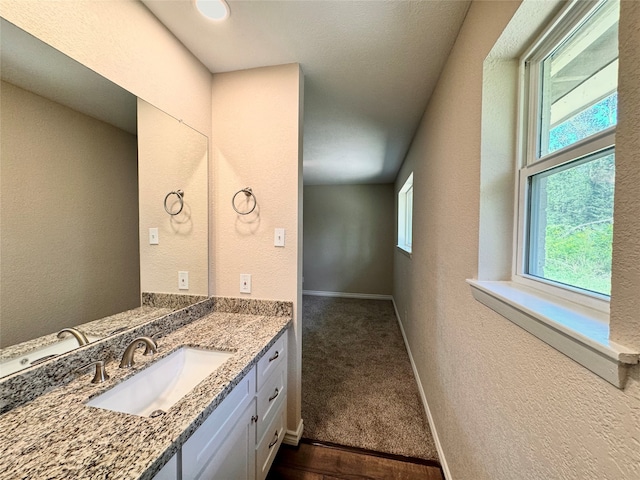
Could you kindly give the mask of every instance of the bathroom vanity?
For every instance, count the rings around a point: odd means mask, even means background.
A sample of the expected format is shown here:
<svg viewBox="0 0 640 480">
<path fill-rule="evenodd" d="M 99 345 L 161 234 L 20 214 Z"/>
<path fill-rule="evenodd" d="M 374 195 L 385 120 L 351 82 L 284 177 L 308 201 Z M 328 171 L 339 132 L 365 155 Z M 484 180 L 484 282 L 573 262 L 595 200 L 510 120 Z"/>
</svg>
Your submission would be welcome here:
<svg viewBox="0 0 640 480">
<path fill-rule="evenodd" d="M 177 479 L 219 478 L 224 479 L 253 479 L 264 480 L 284 436 L 286 428 L 286 346 L 287 334 L 285 331 L 205 421 L 184 444 L 161 471 L 153 478 L 162 480 Z"/>
<path fill-rule="evenodd" d="M 122 354 L 121 345 L 142 334 L 157 333 L 158 352 L 152 356 L 142 356 L 142 348 L 134 356 L 134 365 L 129 368 L 118 368 L 120 358 L 110 358 L 105 367 L 110 377 L 105 383 L 91 384 L 92 370 L 77 374 L 77 378 L 7 412 L 0 416 L 0 435 L 3 445 L 3 454 L 0 458 L 0 478 L 78 478 L 149 479 L 243 478 L 263 480 L 283 439 L 286 428 L 287 331 L 291 321 L 291 304 L 287 302 L 266 302 L 229 299 L 209 299 L 203 316 L 185 321 L 179 328 L 170 327 L 177 322 L 162 318 L 123 334 L 117 350 Z M 88 406 L 88 402 L 184 346 L 229 352 L 231 356 L 201 382 L 164 413 L 155 417 L 134 415 Z M 78 359 L 81 350 L 56 360 L 63 363 L 66 357 Z M 179 312 L 167 316 L 181 318 Z"/>
</svg>

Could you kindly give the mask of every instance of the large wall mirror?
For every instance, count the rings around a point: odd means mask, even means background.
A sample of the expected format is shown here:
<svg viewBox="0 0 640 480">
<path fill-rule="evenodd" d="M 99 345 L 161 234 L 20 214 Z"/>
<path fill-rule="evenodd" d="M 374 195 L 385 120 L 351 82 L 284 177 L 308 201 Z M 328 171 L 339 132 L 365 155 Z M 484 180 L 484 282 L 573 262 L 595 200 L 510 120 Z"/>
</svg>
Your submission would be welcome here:
<svg viewBox="0 0 640 480">
<path fill-rule="evenodd" d="M 8 22 L 0 18 L 0 56 L 1 60 L 0 111 L 0 377 L 77 347 L 83 334 L 91 342 L 168 312 L 176 305 L 143 304 L 141 292 L 206 295 L 208 282 L 207 137 L 142 100 Z M 182 199 L 170 194 L 167 203 L 174 213 L 183 204 L 179 214 L 171 215 L 164 208 L 166 194 L 179 190 L 185 193 Z M 188 271 L 188 289 L 178 283 L 178 271 Z M 149 229 L 158 229 L 158 244 L 149 244 Z M 74 326 L 81 332 L 65 331 Z"/>
</svg>

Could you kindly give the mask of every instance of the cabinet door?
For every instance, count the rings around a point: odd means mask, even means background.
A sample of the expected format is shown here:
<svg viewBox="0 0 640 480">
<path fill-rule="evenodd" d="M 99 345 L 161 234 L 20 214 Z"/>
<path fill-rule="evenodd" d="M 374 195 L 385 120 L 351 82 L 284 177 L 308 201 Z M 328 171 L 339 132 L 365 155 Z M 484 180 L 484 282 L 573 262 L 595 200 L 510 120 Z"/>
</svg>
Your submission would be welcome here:
<svg viewBox="0 0 640 480">
<path fill-rule="evenodd" d="M 255 480 L 255 455 L 256 429 L 253 417 L 256 410 L 256 403 L 255 398 L 240 416 L 237 422 L 224 437 L 217 450 L 204 463 L 203 468 L 191 478 L 205 480 Z"/>
<path fill-rule="evenodd" d="M 177 458 L 179 454 L 177 452 L 153 478 L 153 480 L 179 480 L 181 477 L 178 471 L 179 468 Z"/>
<path fill-rule="evenodd" d="M 246 409 L 251 405 L 255 408 L 255 369 L 252 370 L 230 391 L 228 395 L 186 442 L 182 447 L 182 475 L 185 480 L 191 480 L 199 477 L 200 473 L 209 464 L 210 460 L 227 440 L 238 423 L 242 419 Z M 254 411 L 248 416 L 255 415 Z"/>
</svg>

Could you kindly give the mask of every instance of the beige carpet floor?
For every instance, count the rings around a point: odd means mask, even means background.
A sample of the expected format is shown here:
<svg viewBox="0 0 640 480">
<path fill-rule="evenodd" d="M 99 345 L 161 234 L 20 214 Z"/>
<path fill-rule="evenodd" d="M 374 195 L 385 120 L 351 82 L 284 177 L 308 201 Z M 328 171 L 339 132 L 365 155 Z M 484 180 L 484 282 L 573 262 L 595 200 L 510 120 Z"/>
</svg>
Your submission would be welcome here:
<svg viewBox="0 0 640 480">
<path fill-rule="evenodd" d="M 381 452 L 439 461 L 436 450 L 391 301 L 351 299 L 309 296 L 303 296 L 303 309 L 302 415 L 304 422 L 303 437 L 311 439 Z"/>
</svg>

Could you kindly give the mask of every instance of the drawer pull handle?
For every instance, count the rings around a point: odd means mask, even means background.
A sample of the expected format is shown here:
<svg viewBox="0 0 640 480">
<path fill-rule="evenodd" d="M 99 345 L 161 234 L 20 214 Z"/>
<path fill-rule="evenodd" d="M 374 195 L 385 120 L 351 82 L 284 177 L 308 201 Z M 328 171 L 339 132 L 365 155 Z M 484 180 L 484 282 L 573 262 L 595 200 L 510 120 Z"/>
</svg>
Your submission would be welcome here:
<svg viewBox="0 0 640 480">
<path fill-rule="evenodd" d="M 274 355 L 273 356 L 269 358 L 269 362 L 271 362 L 278 358 L 279 356 L 279 351 L 276 351 Z"/>
<path fill-rule="evenodd" d="M 276 431 L 274 440 L 270 443 L 269 442 L 268 448 L 271 449 L 278 441 L 278 431 Z"/>
<path fill-rule="evenodd" d="M 269 402 L 273 401 L 279 395 L 279 391 L 278 388 L 276 388 L 274 394 L 270 397 L 268 399 Z"/>
<path fill-rule="evenodd" d="M 251 422 L 253 423 L 257 423 L 258 419 L 258 415 L 253 415 L 251 418 Z"/>
</svg>

